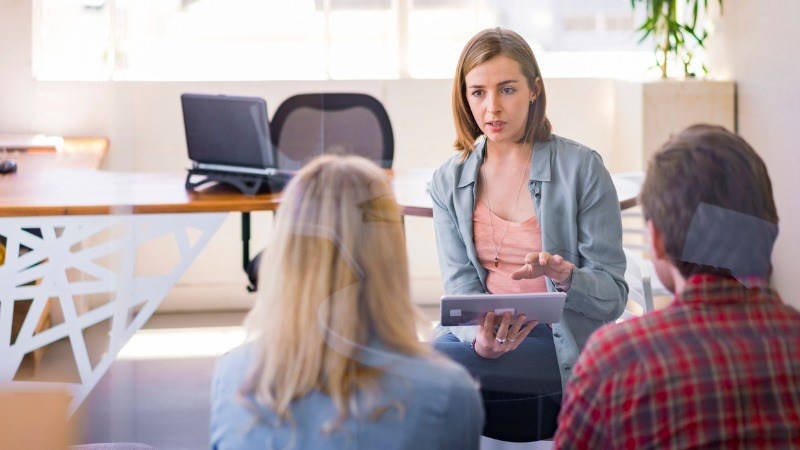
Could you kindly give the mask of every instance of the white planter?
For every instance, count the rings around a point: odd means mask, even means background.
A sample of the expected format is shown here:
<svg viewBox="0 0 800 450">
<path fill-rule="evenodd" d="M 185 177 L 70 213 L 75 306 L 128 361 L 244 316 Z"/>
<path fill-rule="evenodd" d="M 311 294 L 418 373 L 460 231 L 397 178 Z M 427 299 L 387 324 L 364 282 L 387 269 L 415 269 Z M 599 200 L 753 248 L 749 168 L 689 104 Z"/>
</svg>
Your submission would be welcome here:
<svg viewBox="0 0 800 450">
<path fill-rule="evenodd" d="M 636 171 L 645 169 L 650 156 L 673 134 L 692 124 L 705 123 L 721 125 L 735 131 L 735 81 L 675 80 L 663 80 L 640 82 L 616 80 L 614 86 L 615 94 L 614 145 L 609 166 L 615 172 Z"/>
</svg>

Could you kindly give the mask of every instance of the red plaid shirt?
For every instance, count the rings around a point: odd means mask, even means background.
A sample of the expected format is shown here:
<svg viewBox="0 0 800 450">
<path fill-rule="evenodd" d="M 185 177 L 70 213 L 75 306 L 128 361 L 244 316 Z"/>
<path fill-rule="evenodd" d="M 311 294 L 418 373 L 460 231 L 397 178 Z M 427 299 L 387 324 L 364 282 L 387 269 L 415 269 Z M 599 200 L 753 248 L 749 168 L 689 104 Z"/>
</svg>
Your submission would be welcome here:
<svg viewBox="0 0 800 450">
<path fill-rule="evenodd" d="M 707 275 L 691 276 L 683 293 L 667 308 L 622 323 L 603 326 L 591 336 L 575 366 L 564 396 L 555 443 L 556 448 L 594 449 L 599 448 L 800 448 L 800 313 L 782 303 L 776 292 L 766 288 L 746 288 L 733 279 Z"/>
</svg>

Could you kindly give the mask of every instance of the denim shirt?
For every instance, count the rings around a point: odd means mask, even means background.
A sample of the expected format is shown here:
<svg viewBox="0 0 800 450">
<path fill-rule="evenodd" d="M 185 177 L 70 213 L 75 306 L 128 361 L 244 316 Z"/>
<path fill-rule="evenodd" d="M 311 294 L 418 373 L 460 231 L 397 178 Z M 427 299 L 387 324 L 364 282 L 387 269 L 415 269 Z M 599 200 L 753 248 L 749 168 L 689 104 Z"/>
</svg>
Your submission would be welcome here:
<svg viewBox="0 0 800 450">
<path fill-rule="evenodd" d="M 377 389 L 363 395 L 354 394 L 349 403 L 352 413 L 333 432 L 324 432 L 325 426 L 340 415 L 330 396 L 316 390 L 292 401 L 290 405 L 291 423 L 277 423 L 277 415 L 265 405 L 247 407 L 239 398 L 238 392 L 251 368 L 254 357 L 254 344 L 250 343 L 236 348 L 221 357 L 215 369 L 211 390 L 210 447 L 215 450 L 238 449 L 351 449 L 355 448 L 388 450 L 413 448 L 478 450 L 480 434 L 484 423 L 484 413 L 477 386 L 464 368 L 440 356 L 405 356 L 384 350 L 378 358 L 365 358 L 365 362 L 385 372 L 379 379 Z M 385 407 L 384 413 L 373 417 L 374 412 Z M 373 344 L 372 348 L 386 349 Z"/>
<path fill-rule="evenodd" d="M 576 266 L 567 295 L 561 322 L 553 324 L 553 336 L 563 387 L 569 377 L 580 350 L 594 330 L 620 316 L 627 302 L 628 287 L 624 279 L 626 262 L 622 247 L 622 229 L 619 203 L 615 188 L 599 154 L 576 142 L 554 135 L 549 141 L 535 143 L 531 160 L 528 188 L 541 229 L 543 251 L 560 255 Z M 486 136 L 480 136 L 465 161 L 457 154 L 434 172 L 430 187 L 440 268 L 446 294 L 486 293 L 486 271 L 480 264 L 474 244 L 473 221 L 479 171 L 486 147 Z M 440 327 L 440 334 L 450 331 L 464 342 L 472 342 L 477 332 L 477 327 Z M 557 291 L 551 279 L 546 279 L 548 292 Z"/>
</svg>

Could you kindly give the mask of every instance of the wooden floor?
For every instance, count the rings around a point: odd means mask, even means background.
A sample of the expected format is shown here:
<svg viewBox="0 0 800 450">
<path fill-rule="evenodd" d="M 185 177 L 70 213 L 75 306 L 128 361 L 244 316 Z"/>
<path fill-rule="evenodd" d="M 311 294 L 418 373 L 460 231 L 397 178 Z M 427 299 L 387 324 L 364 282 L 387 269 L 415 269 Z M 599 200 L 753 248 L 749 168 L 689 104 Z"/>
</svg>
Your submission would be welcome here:
<svg viewBox="0 0 800 450">
<path fill-rule="evenodd" d="M 138 357 L 117 359 L 75 415 L 74 425 L 77 429 L 78 443 L 123 442 L 136 442 L 148 444 L 161 449 L 199 449 L 208 447 L 209 392 L 216 356 L 186 358 Z M 214 330 L 220 327 L 240 325 L 245 314 L 241 312 L 226 313 L 191 313 L 156 315 L 143 328 L 144 333 L 160 329 Z M 39 376 L 44 379 L 68 375 L 71 369 L 67 361 L 71 359 L 67 342 L 61 342 L 49 349 Z M 102 340 L 105 331 L 98 329 L 86 338 Z"/>
</svg>

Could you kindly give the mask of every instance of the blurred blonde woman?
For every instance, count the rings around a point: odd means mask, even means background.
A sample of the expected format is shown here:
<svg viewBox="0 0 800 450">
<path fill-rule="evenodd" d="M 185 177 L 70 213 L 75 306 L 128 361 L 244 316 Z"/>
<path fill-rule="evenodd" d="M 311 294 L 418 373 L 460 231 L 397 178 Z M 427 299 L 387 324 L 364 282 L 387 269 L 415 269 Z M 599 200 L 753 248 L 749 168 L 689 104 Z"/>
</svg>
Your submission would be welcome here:
<svg viewBox="0 0 800 450">
<path fill-rule="evenodd" d="M 249 342 L 223 356 L 217 365 L 212 387 L 211 446 L 217 449 L 282 448 L 477 448 L 484 415 L 476 386 L 464 369 L 434 354 L 429 345 L 419 341 L 416 332 L 418 313 L 410 301 L 408 272 L 400 212 L 382 169 L 360 157 L 327 155 L 316 158 L 297 174 L 285 191 L 273 235 L 262 263 L 258 300 L 246 320 Z"/>
</svg>

